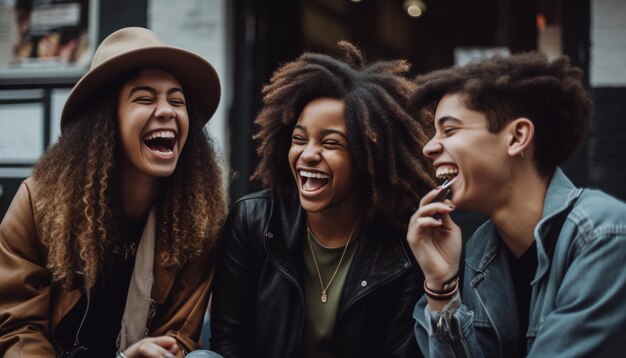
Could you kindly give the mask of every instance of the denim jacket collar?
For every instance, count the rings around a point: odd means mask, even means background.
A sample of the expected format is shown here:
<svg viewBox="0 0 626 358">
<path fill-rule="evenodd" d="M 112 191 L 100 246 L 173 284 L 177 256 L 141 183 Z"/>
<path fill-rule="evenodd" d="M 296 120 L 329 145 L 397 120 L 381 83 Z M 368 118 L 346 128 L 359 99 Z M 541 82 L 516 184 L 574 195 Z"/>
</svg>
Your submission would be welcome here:
<svg viewBox="0 0 626 358">
<path fill-rule="evenodd" d="M 536 279 L 544 275 L 548 265 L 548 258 L 544 240 L 550 229 L 554 218 L 571 206 L 579 195 L 582 189 L 576 188 L 574 185 L 559 168 L 556 168 L 550 181 L 544 201 L 544 206 L 542 218 L 536 227 L 534 233 L 538 251 L 539 262 Z M 473 269 L 478 272 L 483 272 L 493 260 L 501 248 L 502 243 L 493 223 L 489 220 L 476 230 L 475 234 L 471 236 L 477 240 L 484 241 L 484 246 L 482 251 L 482 255 L 471 255 L 466 258 L 466 263 Z"/>
<path fill-rule="evenodd" d="M 557 168 L 554 173 L 550 182 L 544 201 L 544 208 L 542 218 L 535 228 L 534 233 L 535 239 L 537 246 L 538 264 L 533 284 L 544 277 L 547 273 L 550 265 L 550 259 L 548 249 L 553 244 L 547 241 L 555 238 L 548 238 L 548 233 L 557 220 L 555 218 L 572 206 L 582 191 L 580 188 L 576 188 L 572 182 L 565 176 L 561 169 Z"/>
</svg>

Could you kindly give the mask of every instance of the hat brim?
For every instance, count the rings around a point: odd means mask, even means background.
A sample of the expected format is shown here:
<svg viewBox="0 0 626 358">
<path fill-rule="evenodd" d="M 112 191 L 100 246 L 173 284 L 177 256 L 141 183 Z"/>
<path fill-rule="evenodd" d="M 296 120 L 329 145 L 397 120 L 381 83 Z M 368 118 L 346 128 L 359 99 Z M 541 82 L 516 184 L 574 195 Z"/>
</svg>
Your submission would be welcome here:
<svg viewBox="0 0 626 358">
<path fill-rule="evenodd" d="M 169 46 L 152 46 L 130 51 L 110 59 L 91 70 L 79 80 L 72 90 L 64 106 L 61 118 L 61 130 L 74 120 L 84 109 L 90 98 L 108 82 L 118 76 L 133 69 L 152 68 L 162 69 L 171 73 L 180 81 L 185 95 L 192 99 L 199 111 L 204 124 L 211 118 L 218 106 L 221 93 L 219 78 L 213 66 L 200 56 L 186 50 Z"/>
</svg>

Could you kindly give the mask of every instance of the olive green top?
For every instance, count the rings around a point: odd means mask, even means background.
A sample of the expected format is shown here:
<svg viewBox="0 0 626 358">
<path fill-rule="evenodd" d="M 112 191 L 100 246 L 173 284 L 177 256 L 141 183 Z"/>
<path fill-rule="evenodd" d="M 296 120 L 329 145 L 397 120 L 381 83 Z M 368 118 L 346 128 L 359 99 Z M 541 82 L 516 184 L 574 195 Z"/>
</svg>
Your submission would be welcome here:
<svg viewBox="0 0 626 358">
<path fill-rule="evenodd" d="M 345 247 L 329 248 L 322 245 L 312 234 L 308 234 L 304 244 L 305 280 L 305 321 L 301 344 L 301 352 L 303 356 L 312 358 L 333 357 L 332 350 L 332 336 L 339 303 L 346 278 L 356 250 L 357 244 L 355 235 L 348 245 L 343 260 L 326 292 L 327 296 L 327 302 L 323 303 L 321 298 L 322 294 L 322 288 L 319 277 L 311 251 L 312 246 L 325 288 L 328 284 L 340 260 Z"/>
</svg>

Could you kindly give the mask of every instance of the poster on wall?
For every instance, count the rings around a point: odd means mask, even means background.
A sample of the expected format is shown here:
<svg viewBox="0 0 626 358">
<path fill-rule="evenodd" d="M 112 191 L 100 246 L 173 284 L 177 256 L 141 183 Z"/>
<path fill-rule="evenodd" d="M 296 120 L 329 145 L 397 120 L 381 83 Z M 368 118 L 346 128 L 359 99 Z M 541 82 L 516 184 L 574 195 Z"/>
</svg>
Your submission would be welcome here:
<svg viewBox="0 0 626 358">
<path fill-rule="evenodd" d="M 87 71 L 93 53 L 97 35 L 97 0 L 0 0 L 0 80 L 15 78 L 23 78 L 78 77 Z"/>
<path fill-rule="evenodd" d="M 44 113 L 43 103 L 25 103 L 21 104 L 4 104 L 0 106 L 0 164 L 6 165 L 11 164 L 34 164 L 43 152 L 44 142 L 43 111 Z M 19 121 L 14 119 L 19 117 Z"/>
</svg>

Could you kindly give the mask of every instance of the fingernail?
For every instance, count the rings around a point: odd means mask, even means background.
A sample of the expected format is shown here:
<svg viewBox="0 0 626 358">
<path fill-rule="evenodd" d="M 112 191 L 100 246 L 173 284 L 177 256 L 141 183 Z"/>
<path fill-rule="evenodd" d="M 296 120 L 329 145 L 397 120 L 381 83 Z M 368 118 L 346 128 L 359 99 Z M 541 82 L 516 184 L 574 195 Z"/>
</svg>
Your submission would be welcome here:
<svg viewBox="0 0 626 358">
<path fill-rule="evenodd" d="M 453 209 L 455 208 L 455 206 L 451 204 L 447 206 L 450 208 Z"/>
</svg>

